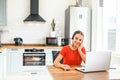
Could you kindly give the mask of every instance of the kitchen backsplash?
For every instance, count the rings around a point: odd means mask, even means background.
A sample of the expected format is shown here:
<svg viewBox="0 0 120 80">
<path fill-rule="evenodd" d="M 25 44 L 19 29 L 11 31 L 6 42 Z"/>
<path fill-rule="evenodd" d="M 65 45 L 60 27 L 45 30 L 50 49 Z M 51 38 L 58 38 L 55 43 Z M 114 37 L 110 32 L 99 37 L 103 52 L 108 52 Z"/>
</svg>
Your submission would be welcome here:
<svg viewBox="0 0 120 80">
<path fill-rule="evenodd" d="M 9 28 L 9 26 L 2 29 L 7 30 L 7 32 L 3 32 L 3 34 L 1 34 L 1 42 L 4 43 L 14 43 L 14 38 L 17 37 L 21 37 L 23 40 L 23 44 L 45 44 L 45 38 L 50 36 L 50 30 L 51 30 L 49 26 L 40 25 L 42 26 L 26 26 L 22 27 L 16 26 L 10 26 Z"/>
</svg>

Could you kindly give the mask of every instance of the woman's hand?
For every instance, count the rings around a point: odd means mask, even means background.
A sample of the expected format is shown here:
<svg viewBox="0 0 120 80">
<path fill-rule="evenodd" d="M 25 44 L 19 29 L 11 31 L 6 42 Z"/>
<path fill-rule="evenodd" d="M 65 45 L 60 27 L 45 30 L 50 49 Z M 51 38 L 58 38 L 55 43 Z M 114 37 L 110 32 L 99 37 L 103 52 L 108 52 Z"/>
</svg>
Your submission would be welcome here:
<svg viewBox="0 0 120 80">
<path fill-rule="evenodd" d="M 84 53 L 82 52 L 83 44 L 82 42 L 81 44 L 78 48 L 79 53 L 84 63 L 85 63 L 86 59 L 86 57 Z"/>
<path fill-rule="evenodd" d="M 82 42 L 78 48 L 79 51 L 81 51 L 83 47 L 83 43 Z"/>
<path fill-rule="evenodd" d="M 62 68 L 66 71 L 70 70 L 70 66 L 66 64 L 64 65 L 63 63 L 61 67 Z"/>
</svg>

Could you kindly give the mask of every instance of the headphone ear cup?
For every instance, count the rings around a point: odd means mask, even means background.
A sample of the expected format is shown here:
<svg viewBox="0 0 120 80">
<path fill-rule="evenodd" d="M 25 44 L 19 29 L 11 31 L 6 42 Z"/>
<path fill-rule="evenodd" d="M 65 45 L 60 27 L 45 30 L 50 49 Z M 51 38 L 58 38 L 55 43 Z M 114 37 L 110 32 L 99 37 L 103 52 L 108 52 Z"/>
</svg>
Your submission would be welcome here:
<svg viewBox="0 0 120 80">
<path fill-rule="evenodd" d="M 24 39 L 20 38 L 21 41 L 24 41 L 22 40 Z"/>
<path fill-rule="evenodd" d="M 16 38 L 14 38 L 14 41 L 16 41 Z"/>
</svg>

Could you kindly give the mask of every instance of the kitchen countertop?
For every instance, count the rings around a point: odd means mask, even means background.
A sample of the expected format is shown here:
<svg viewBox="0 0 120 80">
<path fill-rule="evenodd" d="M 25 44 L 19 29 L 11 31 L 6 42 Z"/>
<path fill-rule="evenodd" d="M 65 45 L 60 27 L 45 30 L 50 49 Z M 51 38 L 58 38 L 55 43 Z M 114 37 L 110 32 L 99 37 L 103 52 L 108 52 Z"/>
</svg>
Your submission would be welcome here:
<svg viewBox="0 0 120 80">
<path fill-rule="evenodd" d="M 55 49 L 62 48 L 62 46 L 47 46 L 43 44 L 24 44 L 20 46 L 16 46 L 13 44 L 2 44 L 2 46 L 0 50 L 4 49 L 5 48 L 50 48 L 51 50 L 51 48 Z"/>
</svg>

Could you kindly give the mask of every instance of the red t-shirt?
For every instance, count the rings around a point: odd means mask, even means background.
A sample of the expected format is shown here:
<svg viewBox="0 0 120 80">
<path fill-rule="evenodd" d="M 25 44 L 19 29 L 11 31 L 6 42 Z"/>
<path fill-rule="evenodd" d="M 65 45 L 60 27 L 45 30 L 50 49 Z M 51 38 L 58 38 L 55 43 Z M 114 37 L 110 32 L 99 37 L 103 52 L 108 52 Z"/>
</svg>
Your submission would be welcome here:
<svg viewBox="0 0 120 80">
<path fill-rule="evenodd" d="M 74 50 L 71 49 L 69 45 L 65 46 L 64 46 L 60 52 L 60 53 L 63 57 L 63 64 L 74 65 L 80 65 L 82 61 L 82 59 L 78 51 L 78 49 Z M 86 51 L 84 47 L 83 46 L 82 51 L 85 55 L 86 53 Z"/>
</svg>

